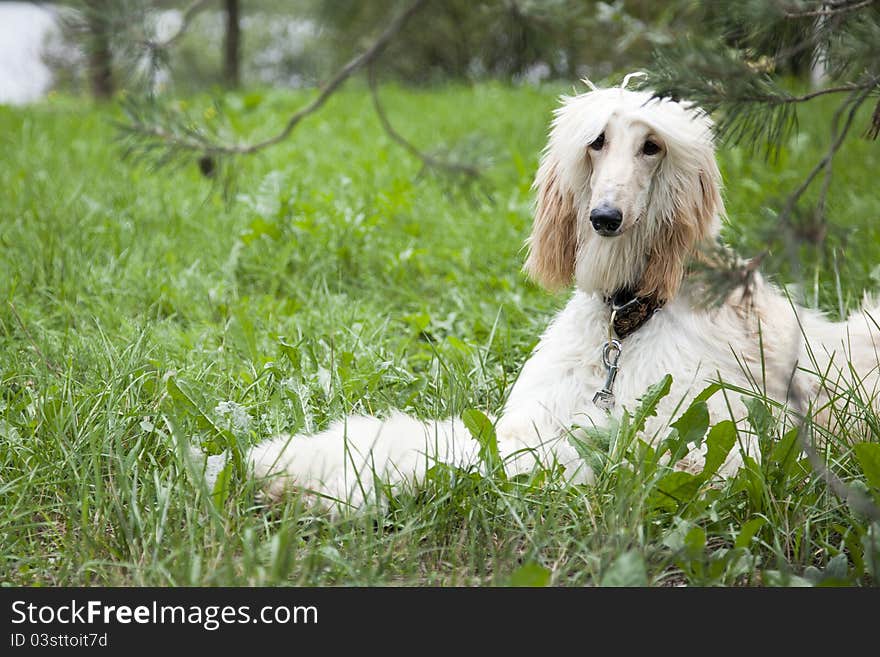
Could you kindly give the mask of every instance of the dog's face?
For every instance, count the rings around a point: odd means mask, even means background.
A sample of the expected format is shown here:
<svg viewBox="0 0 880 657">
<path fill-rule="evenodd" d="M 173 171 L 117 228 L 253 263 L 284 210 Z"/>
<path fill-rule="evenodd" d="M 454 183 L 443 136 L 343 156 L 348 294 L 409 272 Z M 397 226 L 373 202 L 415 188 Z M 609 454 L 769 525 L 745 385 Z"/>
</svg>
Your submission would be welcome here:
<svg viewBox="0 0 880 657">
<path fill-rule="evenodd" d="M 535 181 L 537 201 L 526 269 L 532 277 L 551 290 L 575 281 L 580 289 L 609 295 L 624 288 L 670 300 L 682 280 L 687 262 L 699 244 L 718 231 L 723 209 L 709 117 L 685 103 L 654 99 L 650 93 L 605 88 L 565 99 L 556 113 L 551 132 Z"/>
<path fill-rule="evenodd" d="M 620 236 L 645 218 L 653 181 L 665 152 L 662 139 L 655 132 L 653 128 L 637 119 L 614 112 L 609 119 L 601 133 L 586 147 L 586 155 L 589 159 L 591 173 L 588 185 L 591 191 L 587 215 L 594 231 L 602 237 L 611 238 Z"/>
</svg>

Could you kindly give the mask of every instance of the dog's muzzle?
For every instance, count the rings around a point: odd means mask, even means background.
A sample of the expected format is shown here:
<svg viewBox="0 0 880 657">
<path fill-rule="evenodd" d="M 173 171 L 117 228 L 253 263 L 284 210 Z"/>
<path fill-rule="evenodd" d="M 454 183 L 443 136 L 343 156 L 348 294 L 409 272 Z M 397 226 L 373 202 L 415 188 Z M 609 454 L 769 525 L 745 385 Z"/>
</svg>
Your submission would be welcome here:
<svg viewBox="0 0 880 657">
<path fill-rule="evenodd" d="M 606 205 L 601 205 L 591 211 L 590 216 L 590 221 L 595 231 L 603 236 L 614 236 L 619 234 L 619 230 L 622 223 L 622 213 L 619 209 Z"/>
</svg>

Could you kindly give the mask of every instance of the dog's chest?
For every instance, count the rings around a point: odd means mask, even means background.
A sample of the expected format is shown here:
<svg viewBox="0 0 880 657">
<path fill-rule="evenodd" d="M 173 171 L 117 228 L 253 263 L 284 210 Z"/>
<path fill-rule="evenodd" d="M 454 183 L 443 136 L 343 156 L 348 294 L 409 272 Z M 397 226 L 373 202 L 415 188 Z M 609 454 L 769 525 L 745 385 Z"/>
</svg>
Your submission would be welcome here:
<svg viewBox="0 0 880 657">
<path fill-rule="evenodd" d="M 610 343 L 607 333 L 585 337 L 584 370 L 592 388 L 589 395 L 591 405 L 609 409 L 616 413 L 625 408 L 633 409 L 650 386 L 660 381 L 668 374 L 672 376 L 674 389 L 702 387 L 714 374 L 721 373 L 732 376 L 738 368 L 737 361 L 729 346 L 721 343 L 712 331 L 711 322 L 686 314 L 674 315 L 681 310 L 674 307 L 662 310 L 637 331 L 621 340 Z"/>
</svg>

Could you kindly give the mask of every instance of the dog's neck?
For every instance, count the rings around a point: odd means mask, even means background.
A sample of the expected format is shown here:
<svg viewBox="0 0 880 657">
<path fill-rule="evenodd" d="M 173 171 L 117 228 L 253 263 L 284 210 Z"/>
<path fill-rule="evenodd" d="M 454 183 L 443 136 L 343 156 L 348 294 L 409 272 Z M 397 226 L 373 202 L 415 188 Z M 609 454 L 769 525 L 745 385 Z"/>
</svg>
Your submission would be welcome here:
<svg viewBox="0 0 880 657">
<path fill-rule="evenodd" d="M 622 340 L 639 330 L 665 303 L 655 294 L 639 295 L 648 257 L 642 251 L 639 239 L 627 234 L 613 240 L 604 239 L 592 236 L 581 242 L 578 252 L 575 274 L 577 287 L 583 291 L 598 294 L 609 308 L 609 317 L 616 337 Z"/>
</svg>

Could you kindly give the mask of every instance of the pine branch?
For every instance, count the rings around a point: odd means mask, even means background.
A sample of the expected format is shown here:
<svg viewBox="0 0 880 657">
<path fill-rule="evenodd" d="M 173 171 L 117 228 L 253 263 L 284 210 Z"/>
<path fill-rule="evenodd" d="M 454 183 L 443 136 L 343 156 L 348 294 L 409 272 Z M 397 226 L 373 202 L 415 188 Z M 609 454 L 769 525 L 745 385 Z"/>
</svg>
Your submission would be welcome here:
<svg viewBox="0 0 880 657">
<path fill-rule="evenodd" d="M 761 70 L 759 62 L 751 62 L 740 53 L 715 39 L 708 41 L 689 41 L 655 53 L 655 62 L 650 76 L 639 83 L 640 87 L 650 89 L 656 97 L 678 99 L 687 98 L 711 114 L 721 111 L 716 124 L 716 134 L 733 145 L 743 141 L 766 144 L 768 156 L 780 144 L 796 124 L 796 115 L 789 95 L 779 87 L 766 70 Z"/>
<path fill-rule="evenodd" d="M 747 305 L 754 291 L 755 277 L 768 253 L 765 251 L 748 260 L 743 259 L 720 239 L 705 246 L 694 255 L 688 267 L 688 278 L 699 282 L 699 296 L 703 301 L 703 305 L 708 308 L 719 307 L 738 289 L 741 295 L 736 303 Z"/>
<path fill-rule="evenodd" d="M 797 125 L 797 105 L 817 97 L 879 88 L 880 76 L 874 45 L 880 37 L 880 16 L 876 0 L 869 3 L 858 0 L 843 2 L 810 1 L 793 4 L 745 0 L 724 11 L 708 12 L 706 34 L 656 51 L 652 78 L 642 85 L 652 88 L 658 96 L 685 98 L 692 100 L 711 113 L 717 113 L 717 135 L 732 144 L 747 143 L 766 146 L 767 157 L 774 155 Z M 778 70 L 806 57 L 812 62 L 821 61 L 837 84 L 796 96 L 780 86 L 775 77 Z M 796 10 L 806 14 L 821 10 L 834 11 L 832 16 L 786 16 Z"/>
<path fill-rule="evenodd" d="M 816 215 L 820 223 L 812 228 L 815 244 L 823 241 L 827 231 L 824 213 L 825 201 L 831 185 L 833 160 L 851 130 L 856 114 L 871 93 L 873 86 L 855 89 L 851 95 L 837 110 L 832 121 L 832 141 L 825 154 L 796 189 L 786 198 L 786 202 L 771 225 L 765 226 L 767 235 L 785 235 L 785 244 L 791 261 L 796 268 L 799 261 L 798 246 L 803 240 L 803 232 L 790 219 L 798 203 L 820 173 L 825 173 L 817 204 Z M 748 296 L 752 279 L 759 266 L 770 254 L 770 247 L 763 250 L 750 260 L 742 261 L 723 247 L 718 247 L 715 251 L 699 255 L 692 267 L 692 273 L 703 282 L 707 307 L 717 306 L 735 289 L 742 288 L 744 298 Z M 841 128 L 840 120 L 845 111 L 846 117 Z"/>
<path fill-rule="evenodd" d="M 144 99 L 130 95 L 122 98 L 121 105 L 128 121 L 115 124 L 123 136 L 123 157 L 151 163 L 156 168 L 177 162 L 181 156 L 194 153 L 206 156 L 222 155 L 225 151 L 219 145 L 222 130 L 190 117 L 180 109 L 173 109 L 161 104 L 152 95 Z M 216 106 L 213 113 L 223 117 Z"/>
</svg>

